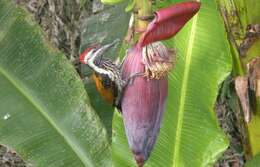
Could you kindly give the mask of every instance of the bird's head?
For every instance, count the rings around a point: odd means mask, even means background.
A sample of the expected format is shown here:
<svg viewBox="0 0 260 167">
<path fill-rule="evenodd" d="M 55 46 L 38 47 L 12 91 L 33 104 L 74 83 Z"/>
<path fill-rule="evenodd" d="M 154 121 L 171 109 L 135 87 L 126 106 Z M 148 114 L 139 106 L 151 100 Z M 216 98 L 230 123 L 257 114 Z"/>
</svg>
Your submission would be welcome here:
<svg viewBox="0 0 260 167">
<path fill-rule="evenodd" d="M 89 59 L 93 56 L 94 56 L 95 51 L 96 53 L 97 47 L 95 46 L 91 46 L 93 47 L 90 47 L 84 50 L 80 56 L 80 62 L 83 64 L 88 64 Z"/>
<path fill-rule="evenodd" d="M 99 45 L 101 44 L 96 44 L 84 50 L 80 56 L 80 62 L 84 64 L 88 64 L 90 59 L 92 58 L 96 59 L 95 58 L 100 56 L 107 50 L 118 43 L 121 40 L 117 39 L 112 42 L 112 43 L 104 45 L 104 46 Z"/>
</svg>

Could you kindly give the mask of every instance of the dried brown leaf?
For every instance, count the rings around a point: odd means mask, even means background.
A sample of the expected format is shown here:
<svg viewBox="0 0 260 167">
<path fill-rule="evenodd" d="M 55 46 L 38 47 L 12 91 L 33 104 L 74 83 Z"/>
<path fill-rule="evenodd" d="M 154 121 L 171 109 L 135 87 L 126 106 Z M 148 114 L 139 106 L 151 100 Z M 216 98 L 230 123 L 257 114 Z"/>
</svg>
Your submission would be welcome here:
<svg viewBox="0 0 260 167">
<path fill-rule="evenodd" d="M 249 103 L 248 86 L 248 77 L 238 76 L 235 80 L 235 88 L 241 104 L 242 106 L 242 107 L 244 114 L 244 118 L 247 123 L 250 121 L 250 107 Z"/>
</svg>

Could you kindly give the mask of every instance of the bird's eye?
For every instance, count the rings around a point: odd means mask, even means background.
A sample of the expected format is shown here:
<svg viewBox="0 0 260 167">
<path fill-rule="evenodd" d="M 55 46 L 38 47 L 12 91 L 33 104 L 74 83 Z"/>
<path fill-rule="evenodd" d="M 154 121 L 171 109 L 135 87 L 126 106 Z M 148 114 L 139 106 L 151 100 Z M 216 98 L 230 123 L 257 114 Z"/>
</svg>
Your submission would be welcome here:
<svg viewBox="0 0 260 167">
<path fill-rule="evenodd" d="M 97 50 L 97 48 L 92 48 L 94 49 L 90 52 L 95 53 Z"/>
</svg>

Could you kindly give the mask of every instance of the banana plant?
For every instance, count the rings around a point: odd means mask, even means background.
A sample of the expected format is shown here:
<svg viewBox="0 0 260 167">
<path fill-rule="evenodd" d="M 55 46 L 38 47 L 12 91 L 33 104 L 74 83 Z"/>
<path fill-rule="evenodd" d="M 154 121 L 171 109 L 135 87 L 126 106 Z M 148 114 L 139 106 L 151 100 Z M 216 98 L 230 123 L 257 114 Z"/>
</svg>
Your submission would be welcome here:
<svg viewBox="0 0 260 167">
<path fill-rule="evenodd" d="M 227 148 L 228 144 L 227 140 L 223 134 L 222 130 L 218 127 L 216 118 L 213 109 L 220 84 L 231 71 L 231 56 L 223 22 L 217 9 L 216 3 L 213 1 L 201 1 L 201 10 L 175 37 L 164 42 L 168 48 L 175 48 L 177 53 L 177 61 L 175 69 L 170 73 L 168 82 L 169 86 L 168 94 L 167 105 L 158 139 L 149 159 L 144 166 L 209 166 L 214 164 L 223 151 Z M 137 166 L 128 145 L 121 115 L 116 112 L 113 119 L 112 144 L 112 157 L 114 166 Z M 165 1 L 157 3 L 155 7 L 164 7 L 180 1 Z M 144 0 L 139 2 L 145 4 Z M 140 4 L 136 3 L 140 8 Z"/>
</svg>

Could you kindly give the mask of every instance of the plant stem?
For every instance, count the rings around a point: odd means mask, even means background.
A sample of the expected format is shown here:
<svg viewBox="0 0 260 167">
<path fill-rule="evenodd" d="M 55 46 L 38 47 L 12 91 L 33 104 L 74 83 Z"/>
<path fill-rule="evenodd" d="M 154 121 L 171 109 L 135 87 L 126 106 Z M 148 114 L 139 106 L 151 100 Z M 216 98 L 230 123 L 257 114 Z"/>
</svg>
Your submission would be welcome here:
<svg viewBox="0 0 260 167">
<path fill-rule="evenodd" d="M 234 77 L 237 76 L 241 76 L 245 75 L 245 71 L 246 71 L 245 67 L 242 65 L 239 53 L 239 42 L 241 34 L 244 34 L 242 25 L 238 16 L 237 10 L 236 10 L 234 2 L 232 1 L 219 0 L 218 2 L 219 4 L 219 9 L 226 27 L 227 35 L 229 39 L 231 54 L 232 52 L 233 66 L 233 70 L 232 72 Z M 234 28 L 236 31 L 236 33 L 233 32 Z M 236 17 L 232 16 L 235 15 Z"/>
<path fill-rule="evenodd" d="M 137 0 L 135 6 L 135 11 L 138 11 L 135 14 L 135 28 L 136 32 L 144 32 L 146 29 L 150 21 L 148 20 L 144 20 L 139 18 L 145 18 L 143 17 L 151 16 L 153 14 L 152 9 L 152 5 L 151 1 L 147 0 Z"/>
</svg>

